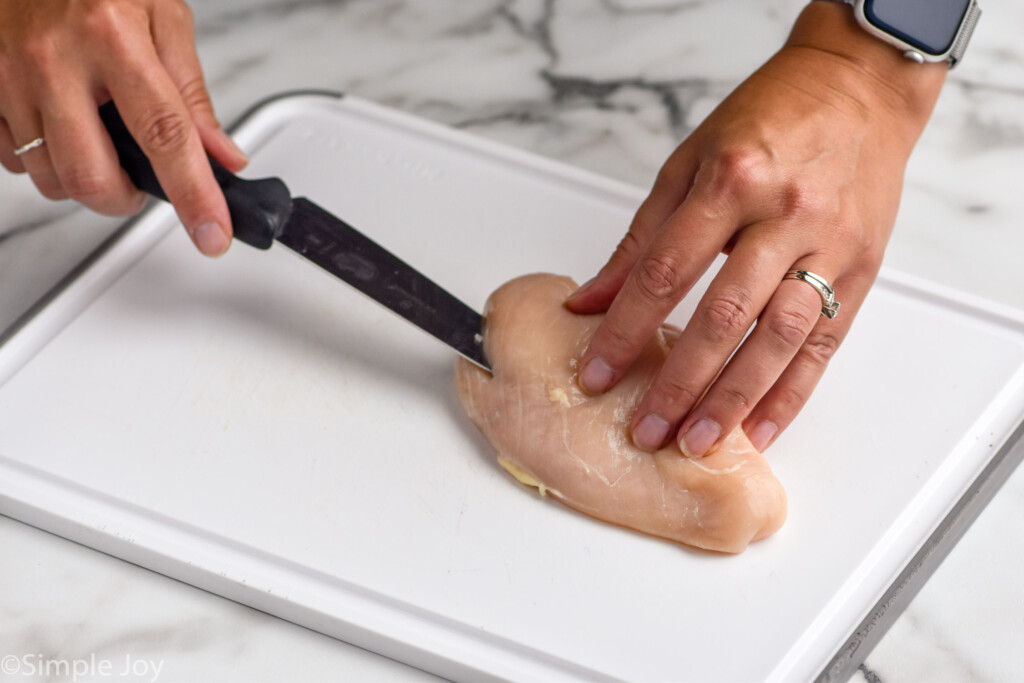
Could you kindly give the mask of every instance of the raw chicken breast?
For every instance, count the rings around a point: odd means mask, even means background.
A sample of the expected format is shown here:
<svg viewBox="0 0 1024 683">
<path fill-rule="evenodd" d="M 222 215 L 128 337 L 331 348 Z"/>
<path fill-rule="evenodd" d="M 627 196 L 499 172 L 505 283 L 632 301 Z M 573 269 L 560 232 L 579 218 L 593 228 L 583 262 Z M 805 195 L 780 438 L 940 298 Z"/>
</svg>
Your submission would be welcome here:
<svg viewBox="0 0 1024 683">
<path fill-rule="evenodd" d="M 566 505 L 595 518 L 690 545 L 715 551 L 740 552 L 752 541 L 769 536 L 782 525 L 786 512 L 786 495 L 763 456 L 754 449 L 740 428 L 729 434 L 720 448 L 702 459 L 690 460 L 673 444 L 653 454 L 634 447 L 627 432 L 635 407 L 667 355 L 668 344 L 660 331 L 618 386 L 602 396 L 589 397 L 578 388 L 576 362 L 599 322 L 600 316 L 576 316 L 565 309 L 562 302 L 577 286 L 568 278 L 545 274 L 523 276 L 504 285 L 491 296 L 486 307 L 485 351 L 494 368 L 494 377 L 461 358 L 456 369 L 456 389 L 465 410 L 498 451 L 500 463 L 520 481 L 552 495 Z"/>
</svg>

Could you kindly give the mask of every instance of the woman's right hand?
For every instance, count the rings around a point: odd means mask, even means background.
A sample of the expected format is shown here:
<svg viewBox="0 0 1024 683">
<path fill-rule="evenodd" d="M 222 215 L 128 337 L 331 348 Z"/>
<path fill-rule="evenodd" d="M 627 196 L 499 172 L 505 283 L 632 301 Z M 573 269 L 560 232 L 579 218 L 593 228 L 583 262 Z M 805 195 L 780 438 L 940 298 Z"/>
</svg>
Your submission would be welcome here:
<svg viewBox="0 0 1024 683">
<path fill-rule="evenodd" d="M 226 252 L 232 236 L 228 208 L 207 160 L 207 153 L 234 172 L 246 165 L 246 157 L 220 128 L 207 92 L 195 47 L 191 11 L 183 0 L 0 0 L 0 163 L 12 173 L 28 172 L 41 194 L 53 200 L 72 198 L 101 214 L 127 215 L 140 211 L 145 198 L 120 167 L 115 149 L 100 119 L 97 107 L 112 98 L 133 136 L 149 158 L 161 184 L 198 250 L 212 257 Z M 15 150 L 40 137 L 45 143 L 16 155 Z"/>
</svg>

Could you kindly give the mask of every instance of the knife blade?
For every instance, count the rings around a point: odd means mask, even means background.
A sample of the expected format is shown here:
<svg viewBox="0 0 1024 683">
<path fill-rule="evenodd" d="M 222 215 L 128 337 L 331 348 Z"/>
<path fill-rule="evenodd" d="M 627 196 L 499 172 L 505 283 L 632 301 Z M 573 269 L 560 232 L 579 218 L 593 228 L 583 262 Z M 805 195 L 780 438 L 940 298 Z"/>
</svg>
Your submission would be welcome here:
<svg viewBox="0 0 1024 683">
<path fill-rule="evenodd" d="M 433 281 L 344 221 L 304 197 L 293 198 L 286 184 L 277 177 L 250 180 L 239 178 L 210 157 L 215 177 L 227 201 L 236 238 L 256 248 L 267 250 L 276 240 L 451 347 L 465 358 L 488 372 L 493 371 L 482 349 L 483 317 Z M 166 196 L 148 159 L 128 130 L 112 101 L 100 107 L 100 115 L 114 144 L 121 164 L 134 184 L 146 193 L 166 201 Z"/>
</svg>

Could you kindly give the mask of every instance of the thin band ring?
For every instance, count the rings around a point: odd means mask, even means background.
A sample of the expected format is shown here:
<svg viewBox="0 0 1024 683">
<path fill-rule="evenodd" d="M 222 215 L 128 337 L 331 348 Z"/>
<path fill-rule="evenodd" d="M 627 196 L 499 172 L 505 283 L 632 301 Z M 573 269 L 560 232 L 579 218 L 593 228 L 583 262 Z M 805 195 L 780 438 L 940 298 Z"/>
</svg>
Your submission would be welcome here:
<svg viewBox="0 0 1024 683">
<path fill-rule="evenodd" d="M 39 137 L 14 150 L 14 155 L 20 156 L 31 150 L 41 146 L 45 143 L 44 137 Z"/>
<path fill-rule="evenodd" d="M 805 282 L 815 288 L 819 295 L 822 302 L 821 315 L 831 319 L 835 318 L 838 314 L 840 307 L 840 303 L 834 300 L 834 290 L 825 278 L 811 272 L 803 270 L 791 270 L 784 275 L 783 280 L 799 280 Z"/>
</svg>

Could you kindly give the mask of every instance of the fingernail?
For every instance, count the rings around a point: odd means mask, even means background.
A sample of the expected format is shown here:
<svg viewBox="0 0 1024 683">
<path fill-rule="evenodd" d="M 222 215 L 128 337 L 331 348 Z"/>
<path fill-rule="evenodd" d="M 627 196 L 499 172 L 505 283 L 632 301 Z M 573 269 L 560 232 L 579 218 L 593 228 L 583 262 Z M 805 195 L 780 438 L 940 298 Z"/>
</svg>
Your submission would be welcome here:
<svg viewBox="0 0 1024 683">
<path fill-rule="evenodd" d="M 765 420 L 758 423 L 748 434 L 748 438 L 756 450 L 763 451 L 768 445 L 778 430 L 778 426 L 775 423 Z"/>
<path fill-rule="evenodd" d="M 701 418 L 688 429 L 682 436 L 679 441 L 680 448 L 687 457 L 696 458 L 703 457 L 721 436 L 721 428 L 717 423 L 708 418 Z"/>
<path fill-rule="evenodd" d="M 567 303 L 572 302 L 588 290 L 592 286 L 596 279 L 597 278 L 592 278 L 580 286 L 571 294 L 566 298 L 565 302 Z"/>
<path fill-rule="evenodd" d="M 593 358 L 585 365 L 580 374 L 579 381 L 583 389 L 590 394 L 598 394 L 603 392 L 611 385 L 614 375 L 613 369 L 601 358 Z"/>
<path fill-rule="evenodd" d="M 638 448 L 649 451 L 654 451 L 661 447 L 665 440 L 668 434 L 670 426 L 667 421 L 654 414 L 648 414 L 639 422 L 636 428 L 632 431 L 632 435 L 634 443 Z"/>
<path fill-rule="evenodd" d="M 194 236 L 194 240 L 198 248 L 204 255 L 211 256 L 218 256 L 224 253 L 228 249 L 230 242 L 228 237 L 220 226 L 214 222 L 207 222 L 200 225 L 195 231 Z"/>
</svg>

